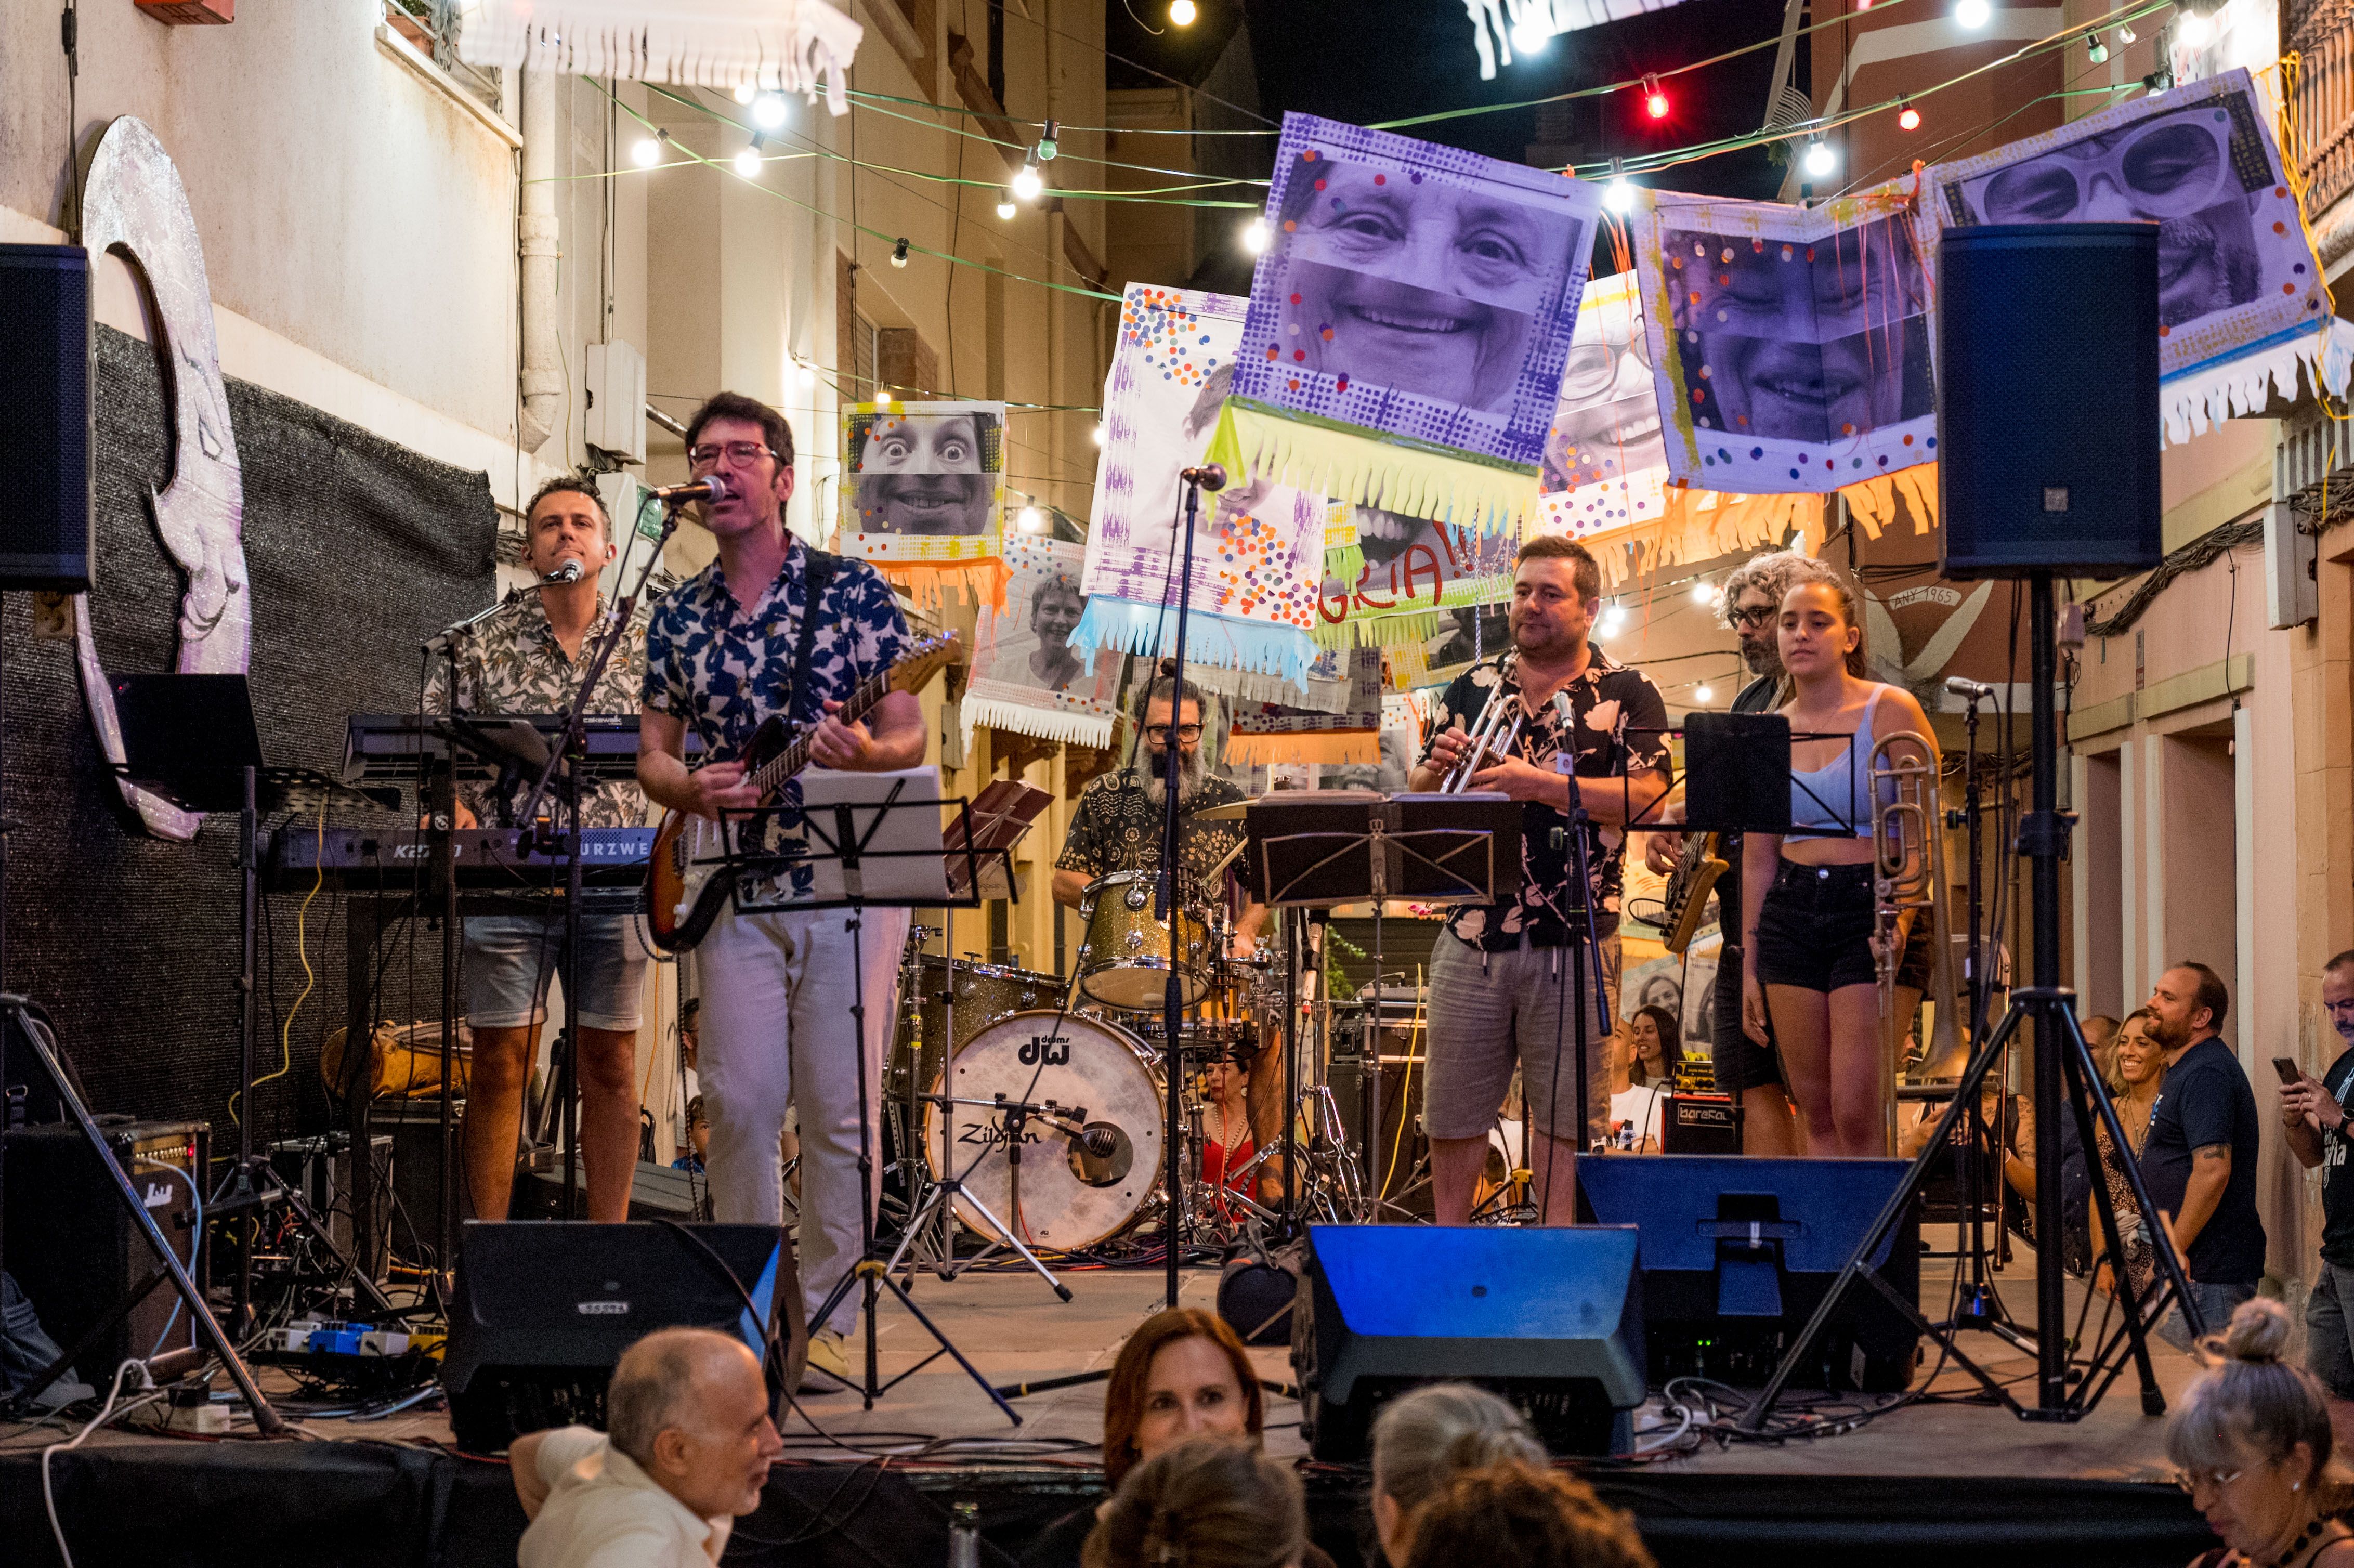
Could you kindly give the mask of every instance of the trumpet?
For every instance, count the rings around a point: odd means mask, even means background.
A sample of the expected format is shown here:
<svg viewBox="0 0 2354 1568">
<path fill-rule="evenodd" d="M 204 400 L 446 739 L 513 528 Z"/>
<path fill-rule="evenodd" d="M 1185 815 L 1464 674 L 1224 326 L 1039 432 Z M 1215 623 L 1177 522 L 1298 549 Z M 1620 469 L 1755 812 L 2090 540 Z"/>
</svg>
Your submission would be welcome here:
<svg viewBox="0 0 2354 1568">
<path fill-rule="evenodd" d="M 1949 924 L 1937 789 L 1939 769 L 1935 742 L 1916 732 L 1898 730 L 1877 740 L 1867 766 L 1873 810 L 1875 926 L 1880 1011 L 1883 1037 L 1880 1064 L 1888 1154 L 1895 1150 L 1894 1058 L 1902 1044 L 1894 1030 L 1894 991 L 1902 953 L 1896 936 L 1898 920 L 1907 909 L 1931 920 L 1933 956 L 1931 997 L 1936 1007 L 1925 1061 L 1947 1058 L 1960 1044 L 1956 979 Z M 1900 758 L 1891 748 L 1907 747 L 1911 755 Z"/>
<path fill-rule="evenodd" d="M 1499 758 L 1511 752 L 1525 725 L 1525 714 L 1517 701 L 1507 695 L 1501 684 L 1492 689 L 1469 736 L 1467 748 L 1440 784 L 1440 794 L 1461 793 L 1490 754 Z"/>
</svg>

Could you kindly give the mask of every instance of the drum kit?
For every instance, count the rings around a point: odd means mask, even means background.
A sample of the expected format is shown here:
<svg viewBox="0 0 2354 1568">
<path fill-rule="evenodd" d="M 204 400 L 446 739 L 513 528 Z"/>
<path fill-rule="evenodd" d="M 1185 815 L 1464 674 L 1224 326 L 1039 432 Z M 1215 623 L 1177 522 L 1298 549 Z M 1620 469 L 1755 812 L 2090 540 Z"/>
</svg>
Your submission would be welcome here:
<svg viewBox="0 0 2354 1568">
<path fill-rule="evenodd" d="M 899 1026 L 885 1074 L 891 1130 L 908 1186 L 933 1193 L 930 1208 L 911 1190 L 911 1222 L 891 1267 L 930 1267 L 946 1278 L 959 1267 L 953 1227 L 928 1217 L 949 1212 L 995 1253 L 1161 1252 L 1173 1214 L 1179 1246 L 1223 1247 L 1277 1213 L 1261 1182 L 1278 1174 L 1279 1141 L 1272 1139 L 1212 1189 L 1200 1181 L 1207 1100 L 1201 1075 L 1219 1061 L 1247 1067 L 1282 1039 L 1287 976 L 1281 958 L 1233 956 L 1234 927 L 1216 902 L 1191 888 L 1180 889 L 1176 978 L 1186 1012 L 1172 1050 L 1161 1012 L 1171 971 L 1171 922 L 1155 918 L 1153 872 L 1119 872 L 1091 882 L 1079 906 L 1085 931 L 1071 980 L 965 958 L 954 960 L 921 950 L 939 932 L 915 927 L 902 966 Z M 1331 1097 L 1303 1050 L 1299 1123 L 1302 1213 L 1315 1220 L 1357 1217 L 1363 1188 Z M 1182 1190 L 1172 1203 L 1166 1186 L 1164 1099 L 1170 1073 L 1182 1074 Z M 1260 1072 L 1254 1078 L 1279 1095 L 1281 1075 Z"/>
</svg>

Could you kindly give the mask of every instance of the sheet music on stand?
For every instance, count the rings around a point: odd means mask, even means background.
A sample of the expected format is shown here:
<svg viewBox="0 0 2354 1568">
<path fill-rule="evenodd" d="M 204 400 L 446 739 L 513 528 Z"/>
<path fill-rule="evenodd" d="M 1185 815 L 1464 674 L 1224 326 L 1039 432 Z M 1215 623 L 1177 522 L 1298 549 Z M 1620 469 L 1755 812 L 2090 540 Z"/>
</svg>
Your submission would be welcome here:
<svg viewBox="0 0 2354 1568">
<path fill-rule="evenodd" d="M 899 772 L 864 773 L 812 769 L 797 779 L 802 798 L 800 807 L 769 806 L 723 814 L 736 832 L 723 836 L 721 853 L 702 863 L 723 866 L 737 914 L 751 915 L 862 906 L 871 907 L 978 907 L 981 895 L 951 891 L 951 861 L 961 863 L 960 882 L 969 890 L 981 884 L 984 852 L 1004 860 L 1003 852 L 985 852 L 974 842 L 970 801 L 940 798 L 937 770 L 924 767 Z M 779 850 L 743 847 L 769 823 L 794 818 L 805 844 Z M 782 891 L 796 871 L 808 873 L 809 889 L 800 895 Z M 753 891 L 758 882 L 774 879 L 778 890 L 765 895 Z M 954 826 L 943 832 L 941 810 L 953 810 Z M 951 832 L 960 847 L 952 856 L 948 848 Z"/>
<path fill-rule="evenodd" d="M 1522 807 L 1506 796 L 1489 792 L 1382 794 L 1366 789 L 1280 791 L 1252 800 L 1246 811 L 1246 841 L 1266 903 L 1272 906 L 1323 906 L 1402 897 L 1449 902 L 1487 901 L 1516 895 L 1522 884 Z"/>
<path fill-rule="evenodd" d="M 949 889 L 960 899 L 973 895 L 973 880 L 963 875 L 970 856 L 980 856 L 978 896 L 984 899 L 1016 899 L 1010 853 L 1053 800 L 1051 793 L 1012 779 L 991 781 L 970 803 L 968 814 L 949 821 L 945 837 Z"/>
</svg>

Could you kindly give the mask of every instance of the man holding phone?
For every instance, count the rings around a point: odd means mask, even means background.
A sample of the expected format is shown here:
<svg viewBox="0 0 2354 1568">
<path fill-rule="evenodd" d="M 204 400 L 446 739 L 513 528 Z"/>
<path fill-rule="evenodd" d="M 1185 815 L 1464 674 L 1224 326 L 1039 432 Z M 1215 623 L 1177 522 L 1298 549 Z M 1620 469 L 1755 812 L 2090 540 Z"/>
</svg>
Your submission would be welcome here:
<svg viewBox="0 0 2354 1568">
<path fill-rule="evenodd" d="M 2346 1045 L 2319 1080 L 2285 1058 L 2274 1059 L 2282 1078 L 2281 1108 L 2287 1147 L 2304 1168 L 2324 1168 L 2321 1266 L 2306 1307 L 2308 1367 L 2336 1401 L 2354 1400 L 2354 1319 L 2348 1309 L 2354 1301 L 2354 1166 L 2350 1166 L 2347 1097 L 2354 1092 L 2354 949 L 2330 959 L 2322 976 L 2321 999 L 2329 1021 Z"/>
</svg>

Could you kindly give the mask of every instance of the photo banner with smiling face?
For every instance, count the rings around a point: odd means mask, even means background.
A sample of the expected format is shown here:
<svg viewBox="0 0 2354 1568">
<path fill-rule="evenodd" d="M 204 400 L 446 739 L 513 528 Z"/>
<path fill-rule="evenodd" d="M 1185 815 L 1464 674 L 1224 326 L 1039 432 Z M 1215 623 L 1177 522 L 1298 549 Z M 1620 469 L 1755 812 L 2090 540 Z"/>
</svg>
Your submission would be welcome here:
<svg viewBox="0 0 2354 1568">
<path fill-rule="evenodd" d="M 1112 743 L 1123 659 L 1099 652 L 1091 662 L 1070 644 L 1087 605 L 1081 586 L 1084 547 L 1076 543 L 1017 535 L 1006 540 L 1004 559 L 1011 574 L 1005 604 L 980 618 L 973 665 L 960 708 L 968 740 L 976 726 L 1100 748 Z"/>
<path fill-rule="evenodd" d="M 888 578 L 909 588 L 921 605 L 936 605 L 944 588 L 960 586 L 991 609 L 1003 606 L 1008 572 L 1002 556 L 1006 469 L 1006 408 L 1002 402 L 888 402 L 849 404 L 843 411 L 840 553 L 872 563 Z"/>
<path fill-rule="evenodd" d="M 2249 358 L 2277 348 L 2286 395 L 2295 397 L 2298 358 L 2318 366 L 2332 311 L 2317 258 L 2281 162 L 2270 109 L 2246 69 L 2236 69 L 2084 116 L 2064 126 L 1973 158 L 1932 166 L 1924 176 L 1920 235 L 1932 255 L 1943 229 L 1967 225 L 2103 221 L 2156 222 L 2158 226 L 2160 407 L 2173 440 L 2182 440 L 2217 417 L 2260 411 L 2269 393 L 2262 375 L 2247 388 Z"/>
<path fill-rule="evenodd" d="M 1908 181 L 1807 209 L 1779 204 L 1714 200 L 1659 192 L 1634 225 L 1639 291 L 1670 483 L 1742 493 L 1826 493 L 1934 459 L 1933 296 L 1912 219 Z"/>
<path fill-rule="evenodd" d="M 1210 448 L 1211 461 L 1362 506 L 1489 530 L 1517 527 L 1536 504 L 1538 468 L 1552 421 L 1600 210 L 1598 188 L 1561 175 L 1396 135 L 1290 112 L 1285 116 L 1266 218 L 1270 242 L 1257 263 L 1232 389 Z"/>
<path fill-rule="evenodd" d="M 1173 651 L 1184 470 L 1201 464 L 1226 395 L 1247 304 L 1242 298 L 1132 283 L 1125 292 L 1102 404 L 1106 439 L 1092 504 L 1082 584 L 1087 611 L 1071 642 L 1076 650 L 1164 653 Z M 1237 472 L 1224 491 L 1203 494 L 1193 545 L 1187 662 L 1302 680 L 1315 656 L 1316 590 L 1323 556 L 1323 497 Z"/>
</svg>

